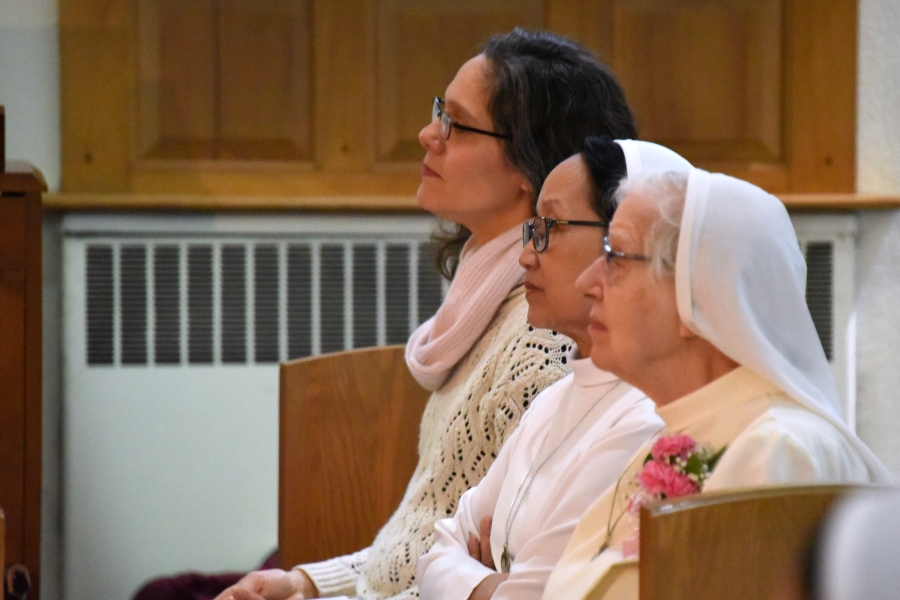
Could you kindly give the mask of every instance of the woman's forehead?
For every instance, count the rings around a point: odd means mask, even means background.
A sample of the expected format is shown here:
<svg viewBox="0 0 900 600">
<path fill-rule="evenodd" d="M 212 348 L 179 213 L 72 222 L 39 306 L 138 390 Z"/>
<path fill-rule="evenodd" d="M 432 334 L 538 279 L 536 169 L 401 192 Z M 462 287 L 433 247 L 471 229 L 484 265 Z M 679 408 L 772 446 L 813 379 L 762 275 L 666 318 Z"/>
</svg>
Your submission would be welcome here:
<svg viewBox="0 0 900 600">
<path fill-rule="evenodd" d="M 611 242 L 641 242 L 653 221 L 658 215 L 658 208 L 654 199 L 632 192 L 624 197 L 620 203 L 610 224 L 609 235 Z"/>
<path fill-rule="evenodd" d="M 445 106 L 454 117 L 460 119 L 475 119 L 487 115 L 488 88 L 485 59 L 484 55 L 478 55 L 462 65 L 454 78 L 448 86 L 445 93 Z"/>
<path fill-rule="evenodd" d="M 580 155 L 576 155 L 565 160 L 552 170 L 546 179 L 540 193 L 537 207 L 540 214 L 546 214 L 546 212 L 568 208 L 591 208 L 587 196 L 589 192 L 586 169 Z"/>
</svg>

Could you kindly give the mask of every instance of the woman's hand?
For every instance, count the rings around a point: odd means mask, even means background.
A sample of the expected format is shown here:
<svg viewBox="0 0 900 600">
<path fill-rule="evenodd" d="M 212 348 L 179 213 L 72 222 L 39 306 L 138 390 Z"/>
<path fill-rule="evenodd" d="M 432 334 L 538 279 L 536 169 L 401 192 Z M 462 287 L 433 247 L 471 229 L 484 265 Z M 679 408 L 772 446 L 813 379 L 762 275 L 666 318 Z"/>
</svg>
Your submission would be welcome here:
<svg viewBox="0 0 900 600">
<path fill-rule="evenodd" d="M 215 600 L 304 600 L 317 597 L 318 591 L 313 583 L 303 571 L 297 570 L 285 571 L 277 569 L 251 572 L 233 586 L 228 588 L 219 595 Z"/>
<path fill-rule="evenodd" d="M 485 566 L 493 570 L 496 570 L 490 546 L 490 540 L 492 521 L 492 517 L 484 517 L 480 524 L 480 540 L 476 539 L 474 535 L 470 535 L 467 545 L 468 552 L 472 558 L 480 562 Z"/>
<path fill-rule="evenodd" d="M 474 535 L 470 535 L 467 545 L 470 556 L 490 569 L 496 570 L 490 546 L 490 541 L 492 522 L 491 517 L 484 517 L 480 524 L 480 540 L 476 539 Z M 488 576 L 478 584 L 467 600 L 488 600 L 492 597 L 498 586 L 508 578 L 509 573 L 496 573 Z"/>
</svg>

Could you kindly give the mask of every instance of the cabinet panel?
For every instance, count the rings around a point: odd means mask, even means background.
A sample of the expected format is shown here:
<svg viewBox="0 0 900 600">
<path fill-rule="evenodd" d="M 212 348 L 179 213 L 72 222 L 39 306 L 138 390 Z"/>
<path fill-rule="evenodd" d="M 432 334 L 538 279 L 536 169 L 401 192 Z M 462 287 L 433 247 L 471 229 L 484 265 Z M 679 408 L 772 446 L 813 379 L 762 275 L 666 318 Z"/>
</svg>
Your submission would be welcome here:
<svg viewBox="0 0 900 600">
<path fill-rule="evenodd" d="M 540 29 L 543 25 L 543 3 L 539 0 L 468 0 L 464 1 L 444 0 L 381 0 L 378 9 L 378 60 L 375 74 L 377 91 L 378 160 L 419 160 L 424 153 L 417 140 L 418 132 L 429 121 L 432 97 L 441 95 L 462 64 L 476 53 L 481 44 L 493 34 L 507 32 L 517 25 L 530 29 Z"/>
<path fill-rule="evenodd" d="M 25 360 L 24 355 L 25 341 L 24 276 L 22 270 L 0 269 L 0 362 L 0 421 L 2 428 L 0 439 L 0 506 L 7 516 L 6 529 L 7 558 L 10 564 L 23 561 L 23 542 L 25 538 L 25 523 L 21 517 L 25 511 L 25 402 Z"/>
<path fill-rule="evenodd" d="M 138 158 L 173 160 L 309 160 L 311 144 L 310 128 L 311 84 L 310 15 L 308 2 L 300 0 L 143 0 L 139 6 L 138 71 L 139 75 L 138 112 L 140 127 Z"/>
<path fill-rule="evenodd" d="M 748 0 L 744 2 L 709 2 L 658 0 L 624 0 L 616 6 L 615 67 L 638 119 L 642 137 L 663 143 L 697 160 L 717 160 L 782 162 L 783 96 L 782 90 L 781 2 L 777 0 Z"/>
<path fill-rule="evenodd" d="M 41 474 L 41 213 L 39 190 L 44 189 L 42 178 L 29 164 L 6 162 L 7 171 L 0 174 L 0 506 L 5 514 L 6 534 L 6 563 L 0 563 L 0 573 L 13 564 L 22 564 L 31 572 L 32 588 L 28 598 L 39 599 L 40 559 Z"/>
<path fill-rule="evenodd" d="M 776 193 L 852 193 L 855 185 L 855 53 L 857 0 L 603 0 L 136 0 L 60 0 L 63 192 L 288 196 L 413 196 L 418 182 L 418 131 L 427 122 L 431 97 L 442 92 L 459 67 L 491 33 L 509 31 L 512 27 L 547 28 L 572 37 L 597 51 L 619 76 L 638 119 L 640 137 L 672 146 L 698 166 L 744 178 Z"/>
<path fill-rule="evenodd" d="M 10 198 L 0 201 L 0 269 L 14 269 L 21 270 L 24 266 L 26 227 L 26 207 L 25 202 Z M 5 331 L 0 328 L 0 332 Z"/>
</svg>

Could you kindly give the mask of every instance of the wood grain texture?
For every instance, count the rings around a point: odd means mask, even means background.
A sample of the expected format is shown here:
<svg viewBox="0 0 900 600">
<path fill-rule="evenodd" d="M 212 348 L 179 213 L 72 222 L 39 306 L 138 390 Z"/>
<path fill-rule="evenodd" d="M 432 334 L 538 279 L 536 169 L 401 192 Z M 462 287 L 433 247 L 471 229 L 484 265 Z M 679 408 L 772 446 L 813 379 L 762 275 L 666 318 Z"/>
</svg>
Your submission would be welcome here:
<svg viewBox="0 0 900 600">
<path fill-rule="evenodd" d="M 0 383 L 0 506 L 5 512 L 5 563 L 0 560 L 0 572 L 12 564 L 22 564 L 30 571 L 33 587 L 28 598 L 39 598 L 40 558 L 42 407 L 41 380 L 41 220 L 42 210 L 40 193 L 45 187 L 42 176 L 30 165 L 14 163 L 12 171 L 0 175 Z"/>
<path fill-rule="evenodd" d="M 55 210 L 113 210 L 136 211 L 193 211 L 197 212 L 216 211 L 231 212 L 316 211 L 336 212 L 349 211 L 380 212 L 423 212 L 413 196 L 317 196 L 309 197 L 275 196 L 156 195 L 142 194 L 63 194 L 49 194 L 44 197 L 44 208 Z"/>
<path fill-rule="evenodd" d="M 30 193 L 23 197 L 28 206 L 26 218 L 24 309 L 25 334 L 24 365 L 24 413 L 25 451 L 24 474 L 24 521 L 25 525 L 24 562 L 31 574 L 32 589 L 27 596 L 32 600 L 40 599 L 41 543 L 42 452 L 43 445 L 42 424 L 43 405 L 42 380 L 42 209 L 40 194 Z"/>
<path fill-rule="evenodd" d="M 823 3 L 812 0 L 786 0 L 786 74 L 787 150 L 791 178 L 789 190 L 796 193 L 847 192 L 855 190 L 856 153 L 856 80 L 858 2 L 854 0 L 833 0 Z"/>
<path fill-rule="evenodd" d="M 339 172 L 320 169 L 311 165 L 286 163 L 255 164 L 232 162 L 213 164 L 209 160 L 192 164 L 188 162 L 141 161 L 135 168 L 132 175 L 133 192 L 150 194 L 231 195 L 265 196 L 378 195 L 414 195 L 420 183 L 420 164 L 392 168 Z"/>
<path fill-rule="evenodd" d="M 422 2 L 392 0 L 379 3 L 377 14 L 377 34 L 378 50 L 374 76 L 376 95 L 374 120 L 376 124 L 378 159 L 387 162 L 420 161 L 424 152 L 418 141 L 418 132 L 429 122 L 432 97 L 441 96 L 463 63 L 472 57 L 491 35 L 506 32 L 518 25 L 532 30 L 543 28 L 542 2 L 534 0 L 483 0 L 471 3 L 449 0 Z"/>
<path fill-rule="evenodd" d="M 66 0 L 59 3 L 62 190 L 120 192 L 129 190 L 133 148 L 133 132 L 135 124 L 134 93 L 137 86 L 131 41 L 134 37 L 132 29 L 134 3 L 124 0 Z"/>
<path fill-rule="evenodd" d="M 572 38 L 591 49 L 606 63 L 611 66 L 615 53 L 614 41 L 615 13 L 616 0 L 550 0 L 545 3 L 547 29 Z"/>
<path fill-rule="evenodd" d="M 337 212 L 352 211 L 379 212 L 422 212 L 413 196 L 314 196 L 308 197 L 286 196 L 248 196 L 117 194 L 90 194 L 58 193 L 43 196 L 43 208 L 53 210 L 116 210 L 129 211 L 264 212 L 309 211 Z M 891 209 L 900 208 L 900 196 L 865 194 L 777 194 L 790 211 L 851 211 L 869 209 Z"/>
<path fill-rule="evenodd" d="M 5 567 L 6 563 L 5 556 L 6 536 L 5 523 L 5 516 L 2 507 L 0 507 L 0 567 Z"/>
<path fill-rule="evenodd" d="M 427 123 L 429 99 L 445 87 L 458 67 L 490 32 L 507 30 L 514 24 L 560 31 L 596 50 L 616 71 L 637 114 L 640 137 L 668 145 L 700 167 L 746 179 L 773 193 L 850 193 L 855 189 L 857 0 L 730 0 L 726 2 L 646 0 L 451 1 L 369 0 L 223 0 L 218 20 L 210 0 L 59 0 L 62 124 L 62 189 L 67 192 L 90 192 L 246 196 L 398 196 L 415 193 L 422 150 L 415 139 L 419 128 Z M 209 65 L 211 30 L 218 31 L 219 83 L 185 68 L 186 58 Z"/>
<path fill-rule="evenodd" d="M 313 0 L 313 12 L 315 16 L 313 76 L 315 83 L 313 111 L 313 130 L 316 164 L 326 170 L 344 172 L 363 171 L 373 162 L 375 152 L 373 115 L 375 50 L 375 0 Z"/>
<path fill-rule="evenodd" d="M 753 600 L 769 598 L 789 569 L 793 568 L 805 545 L 833 502 L 853 486 L 778 487 L 730 492 L 716 492 L 654 503 L 640 509 L 640 600 L 708 600 L 726 598 L 733 600 Z"/>
<path fill-rule="evenodd" d="M 282 563 L 285 567 L 346 554 L 370 546 L 377 532 L 399 504 L 418 459 L 417 446 L 420 420 L 428 394 L 411 376 L 405 364 L 402 346 L 351 351 L 295 361 L 281 365 L 280 383 L 279 546 Z"/>
</svg>

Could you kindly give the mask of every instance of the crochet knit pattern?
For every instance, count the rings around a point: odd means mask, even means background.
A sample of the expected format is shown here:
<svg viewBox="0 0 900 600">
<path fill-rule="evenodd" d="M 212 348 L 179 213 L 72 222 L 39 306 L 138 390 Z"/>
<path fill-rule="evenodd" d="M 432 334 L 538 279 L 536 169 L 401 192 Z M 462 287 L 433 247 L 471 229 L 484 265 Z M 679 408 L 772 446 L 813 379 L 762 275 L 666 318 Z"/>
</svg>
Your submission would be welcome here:
<svg viewBox="0 0 900 600">
<path fill-rule="evenodd" d="M 457 366 L 449 380 L 430 397 L 421 422 L 419 445 L 419 462 L 399 507 L 377 536 L 372 546 L 351 555 L 300 566 L 315 582 L 322 597 L 342 595 L 355 596 L 369 600 L 418 598 L 415 580 L 417 559 L 432 546 L 434 525 L 437 520 L 454 515 L 460 495 L 480 481 L 496 457 L 502 444 L 515 429 L 524 411 L 536 395 L 567 373 L 566 356 L 572 341 L 556 333 L 531 327 L 526 323 L 527 307 L 522 287 L 511 292 L 499 309 L 482 337 Z"/>
</svg>

